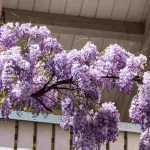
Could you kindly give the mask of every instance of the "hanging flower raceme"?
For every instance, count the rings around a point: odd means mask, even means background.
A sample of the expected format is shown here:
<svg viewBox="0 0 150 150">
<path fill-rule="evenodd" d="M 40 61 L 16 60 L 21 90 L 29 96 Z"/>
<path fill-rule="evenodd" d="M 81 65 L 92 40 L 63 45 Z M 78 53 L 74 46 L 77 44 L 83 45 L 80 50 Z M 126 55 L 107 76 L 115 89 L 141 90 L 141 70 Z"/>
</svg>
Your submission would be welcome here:
<svg viewBox="0 0 150 150">
<path fill-rule="evenodd" d="M 100 111 L 95 114 L 94 118 L 94 122 L 96 130 L 95 131 L 96 139 L 97 143 L 112 142 L 114 142 L 116 139 L 118 135 L 118 126 L 119 118 L 119 114 L 114 104 L 115 103 L 108 102 L 110 103 L 103 103 L 101 109 L 100 107 Z"/>
<path fill-rule="evenodd" d="M 119 114 L 116 108 L 113 103 L 103 103 L 102 106 L 99 111 L 94 113 L 92 110 L 87 114 L 86 111 L 88 111 L 86 107 L 82 105 L 79 109 L 75 108 L 74 107 L 73 103 L 74 103 L 72 99 L 68 98 L 66 98 L 62 103 L 62 109 L 63 115 L 62 119 L 61 126 L 65 129 L 71 128 L 73 131 L 73 141 L 74 145 L 78 148 L 91 150 L 94 147 L 99 145 L 96 144 L 101 144 L 106 142 L 114 142 L 117 138 L 118 134 L 118 130 Z"/>
<path fill-rule="evenodd" d="M 143 76 L 143 84 L 141 85 L 139 85 L 139 89 L 138 89 L 139 91 L 137 95 L 138 96 L 135 96 L 131 104 L 131 107 L 129 113 L 130 111 L 130 116 L 132 120 L 136 123 L 139 123 L 141 125 L 142 129 L 144 129 L 145 131 L 145 129 L 150 127 L 150 116 L 149 118 L 150 114 L 150 72 L 145 72 Z"/>
<path fill-rule="evenodd" d="M 134 81 L 132 80 L 141 73 L 144 68 L 145 63 L 146 65 L 147 59 L 144 55 L 141 54 L 138 56 L 137 57 L 132 55 L 133 56 L 131 56 L 127 59 L 125 68 L 124 68 L 120 71 L 119 78 L 119 85 L 121 89 L 125 91 L 130 92 L 133 86 Z"/>
</svg>

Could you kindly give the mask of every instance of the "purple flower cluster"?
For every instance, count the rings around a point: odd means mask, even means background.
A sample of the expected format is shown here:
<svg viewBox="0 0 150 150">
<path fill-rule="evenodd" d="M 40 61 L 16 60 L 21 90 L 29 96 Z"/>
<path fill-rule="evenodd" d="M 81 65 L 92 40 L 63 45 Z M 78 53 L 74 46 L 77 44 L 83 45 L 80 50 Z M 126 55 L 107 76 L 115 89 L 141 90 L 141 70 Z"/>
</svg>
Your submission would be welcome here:
<svg viewBox="0 0 150 150">
<path fill-rule="evenodd" d="M 120 69 L 123 69 L 125 67 L 127 58 L 130 56 L 130 53 L 129 53 L 123 49 L 123 48 L 116 44 L 112 45 L 111 45 L 106 48 L 105 51 L 104 55 L 102 55 L 102 59 L 104 64 L 103 69 L 104 75 L 111 76 L 115 75 L 118 76 Z"/>
<path fill-rule="evenodd" d="M 144 68 L 145 63 L 146 65 L 147 59 L 144 55 L 140 54 L 139 56 L 135 56 L 133 55 L 128 58 L 126 62 L 126 66 L 122 69 L 120 70 L 119 79 L 119 85 L 121 89 L 128 92 L 131 91 L 131 90 L 133 86 L 134 80 L 133 82 L 134 77 L 138 76 L 142 71 Z"/>
<path fill-rule="evenodd" d="M 140 150 L 149 150 L 150 148 L 150 130 L 149 132 L 150 126 L 150 73 L 149 71 L 144 73 L 143 78 L 142 85 L 139 85 L 138 90 L 138 91 L 137 95 L 133 98 L 129 112 L 130 117 L 134 123 L 138 123 L 141 127 L 143 132 L 142 132 L 140 140 L 139 149 Z"/>
<path fill-rule="evenodd" d="M 126 51 L 123 48 L 116 44 L 113 45 L 111 45 L 106 48 L 104 54 L 100 55 L 91 68 L 90 73 L 92 73 L 95 78 L 97 83 L 104 88 L 106 88 L 110 90 L 114 84 L 115 83 L 118 83 L 117 80 L 114 82 L 113 76 L 114 77 L 118 77 L 121 69 L 123 69 L 126 65 L 127 57 L 128 59 L 131 54 Z M 105 77 L 111 77 L 109 78 L 103 78 Z"/>
<path fill-rule="evenodd" d="M 67 53 L 64 51 L 62 51 L 62 52 L 55 55 L 54 61 L 54 65 L 55 73 L 58 79 L 65 79 L 70 78 L 71 74 L 70 70 L 71 72 L 71 64 L 68 62 L 69 60 L 67 56 Z"/>
<path fill-rule="evenodd" d="M 145 129 L 150 127 L 150 116 L 149 118 L 150 114 L 150 72 L 145 72 L 143 76 L 143 84 L 141 85 L 139 85 L 138 93 L 133 100 L 131 104 L 130 111 L 129 110 L 130 114 L 130 118 L 136 123 L 139 123 L 144 130 L 145 130 Z"/>
<path fill-rule="evenodd" d="M 145 72 L 143 76 L 143 83 L 144 84 L 140 85 L 139 84 L 138 93 L 134 98 L 132 101 L 131 106 L 129 111 L 130 117 L 134 123 L 136 123 L 140 124 L 141 128 L 142 128 L 143 132 L 141 135 L 140 142 L 140 150 L 146 150 L 150 149 L 150 134 L 149 130 L 150 126 L 150 72 Z"/>
<path fill-rule="evenodd" d="M 97 54 L 97 49 L 95 45 L 90 42 L 86 42 L 88 43 L 82 48 L 80 53 L 81 57 L 80 61 L 81 59 L 81 64 L 83 62 L 87 64 L 89 64 L 93 62 L 94 61 L 95 61 Z"/>
<path fill-rule="evenodd" d="M 116 108 L 113 103 L 103 103 L 101 109 L 100 107 L 99 111 L 94 113 L 91 109 L 91 111 L 87 113 L 88 110 L 86 110 L 85 106 L 81 105 L 79 109 L 73 107 L 73 102 L 70 98 L 66 98 L 62 103 L 62 110 L 63 114 L 64 114 L 62 119 L 61 126 L 66 129 L 71 128 L 73 131 L 73 144 L 78 148 L 90 150 L 93 150 L 94 147 L 106 142 L 114 142 L 116 139 L 118 135 L 118 130 L 119 114 Z"/>
<path fill-rule="evenodd" d="M 14 23 L 9 23 L 0 27 L 0 97 L 0 109 L 3 116 L 8 117 L 10 112 L 13 110 L 17 110 L 30 111 L 37 114 L 41 113 L 46 113 L 50 110 L 51 111 L 61 102 L 61 107 L 63 115 L 61 125 L 65 130 L 71 128 L 73 131 L 73 142 L 77 149 L 81 148 L 83 150 L 92 150 L 96 147 L 99 147 L 102 143 L 115 141 L 118 135 L 118 130 L 119 114 L 113 103 L 105 103 L 101 105 L 101 98 L 104 90 L 111 90 L 114 86 L 126 92 L 130 92 L 133 86 L 133 81 L 136 77 L 143 79 L 143 84 L 139 85 L 139 89 L 137 95 L 133 99 L 130 110 L 130 116 L 133 120 L 135 122 L 140 124 L 144 130 L 150 127 L 150 72 L 145 72 L 142 78 L 145 63 L 147 58 L 143 55 L 136 56 L 128 52 L 117 44 L 111 45 L 106 48 L 103 53 L 98 51 L 94 43 L 88 42 L 84 47 L 79 50 L 75 49 L 68 52 L 64 50 L 60 43 L 54 38 L 48 28 L 44 26 L 34 26 L 29 23 L 24 24 Z"/>
<path fill-rule="evenodd" d="M 115 103 L 108 102 L 110 103 L 103 103 L 101 109 L 100 107 L 100 111 L 95 114 L 95 119 L 94 117 L 95 124 L 97 131 L 95 134 L 97 139 L 96 139 L 98 143 L 110 142 L 112 141 L 113 143 L 116 139 L 118 135 L 118 126 L 119 118 L 119 114 L 114 104 Z"/>
<path fill-rule="evenodd" d="M 63 115 L 62 120 L 60 124 L 60 126 L 64 128 L 65 129 L 69 129 L 72 124 L 72 117 L 74 110 L 74 104 L 72 103 L 74 103 L 72 99 L 70 97 L 66 97 L 61 103 L 61 108 Z"/>
</svg>

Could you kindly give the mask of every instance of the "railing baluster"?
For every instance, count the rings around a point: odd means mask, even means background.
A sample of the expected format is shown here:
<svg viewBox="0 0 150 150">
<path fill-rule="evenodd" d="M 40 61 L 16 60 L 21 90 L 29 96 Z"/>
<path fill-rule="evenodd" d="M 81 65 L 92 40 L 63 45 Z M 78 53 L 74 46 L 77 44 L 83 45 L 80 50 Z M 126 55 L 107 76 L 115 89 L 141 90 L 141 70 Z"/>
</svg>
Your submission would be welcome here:
<svg viewBox="0 0 150 150">
<path fill-rule="evenodd" d="M 15 129 L 14 142 L 14 150 L 17 150 L 18 144 L 18 133 L 19 121 L 15 121 Z"/>
<path fill-rule="evenodd" d="M 124 150 L 127 150 L 128 148 L 128 133 L 126 132 L 124 132 Z"/>
<path fill-rule="evenodd" d="M 33 150 L 36 150 L 36 146 L 37 138 L 37 123 L 34 123 L 34 127 L 33 136 Z"/>
<path fill-rule="evenodd" d="M 51 146 L 51 150 L 54 150 L 55 148 L 55 125 L 53 123 L 52 128 L 52 133 Z"/>
<path fill-rule="evenodd" d="M 70 150 L 72 150 L 73 146 L 72 143 L 73 145 L 73 133 L 71 128 L 70 130 Z"/>
</svg>

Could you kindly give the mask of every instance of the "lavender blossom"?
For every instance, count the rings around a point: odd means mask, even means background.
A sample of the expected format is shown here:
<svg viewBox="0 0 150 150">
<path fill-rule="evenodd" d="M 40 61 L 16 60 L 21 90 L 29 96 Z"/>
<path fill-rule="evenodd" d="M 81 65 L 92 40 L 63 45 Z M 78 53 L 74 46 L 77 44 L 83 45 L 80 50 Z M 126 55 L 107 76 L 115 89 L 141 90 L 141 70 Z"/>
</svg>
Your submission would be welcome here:
<svg viewBox="0 0 150 150">
<path fill-rule="evenodd" d="M 150 72 L 145 72 L 143 76 L 143 84 L 139 86 L 138 92 L 139 90 L 138 94 L 132 101 L 130 109 L 130 116 L 133 122 L 138 123 L 142 126 L 140 127 L 145 130 L 146 129 L 150 127 L 150 116 L 149 118 L 150 112 Z"/>
<path fill-rule="evenodd" d="M 112 142 L 110 141 L 114 142 L 117 138 L 119 132 L 118 127 L 119 118 L 119 114 L 114 104 L 115 103 L 108 102 L 110 103 L 103 103 L 101 109 L 100 107 L 100 111 L 96 113 L 94 119 L 95 126 L 96 130 L 95 128 L 95 134 L 97 135 L 95 135 L 97 143 Z"/>
<path fill-rule="evenodd" d="M 134 80 L 133 82 L 134 77 L 138 76 L 142 71 L 144 68 L 145 63 L 146 65 L 147 58 L 143 55 L 136 56 L 136 57 L 132 55 L 132 56 L 129 57 L 126 62 L 126 67 L 124 67 L 124 68 L 120 70 L 119 79 L 119 83 L 118 83 L 120 87 L 122 90 L 127 92 L 131 91 L 131 90 L 133 86 L 133 84 Z"/>
</svg>

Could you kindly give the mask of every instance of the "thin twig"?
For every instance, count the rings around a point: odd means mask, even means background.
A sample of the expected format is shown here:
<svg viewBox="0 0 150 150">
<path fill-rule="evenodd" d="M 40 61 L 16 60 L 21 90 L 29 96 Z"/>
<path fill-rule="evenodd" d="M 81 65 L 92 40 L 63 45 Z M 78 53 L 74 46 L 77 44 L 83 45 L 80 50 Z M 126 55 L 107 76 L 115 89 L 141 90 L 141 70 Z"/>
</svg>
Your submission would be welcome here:
<svg viewBox="0 0 150 150">
<path fill-rule="evenodd" d="M 79 89 L 73 88 L 61 87 L 55 87 L 52 89 L 56 89 L 67 90 L 74 91 Z"/>
<path fill-rule="evenodd" d="M 142 77 L 136 76 L 133 78 L 133 81 L 140 83 L 142 83 Z M 117 76 L 103 76 L 100 78 L 113 79 L 119 79 L 119 77 Z"/>
</svg>

